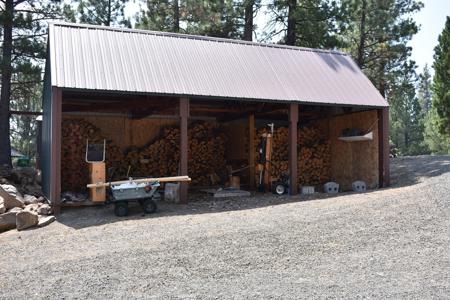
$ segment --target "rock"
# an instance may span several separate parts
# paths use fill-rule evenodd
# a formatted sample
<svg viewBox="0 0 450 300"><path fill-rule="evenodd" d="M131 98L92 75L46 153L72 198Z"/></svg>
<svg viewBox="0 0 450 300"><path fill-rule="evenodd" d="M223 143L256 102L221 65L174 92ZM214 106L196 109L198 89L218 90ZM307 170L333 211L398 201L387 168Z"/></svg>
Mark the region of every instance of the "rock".
<svg viewBox="0 0 450 300"><path fill-rule="evenodd" d="M0 185L0 197L4 199L3 200L4 205L7 210L14 207L24 207L24 203L21 199L22 197L15 187L11 185Z"/></svg>
<svg viewBox="0 0 450 300"><path fill-rule="evenodd" d="M39 202L37 197L36 197L32 195L25 194L23 198L24 198L24 203L25 205L37 203Z"/></svg>
<svg viewBox="0 0 450 300"><path fill-rule="evenodd" d="M41 186L35 183L34 183L32 184L31 184L23 186L23 190L25 193L39 197L43 195Z"/></svg>
<svg viewBox="0 0 450 300"><path fill-rule="evenodd" d="M1 232L16 228L16 213L14 212L6 212L8 213L1 214L0 217L0 232Z"/></svg>
<svg viewBox="0 0 450 300"><path fill-rule="evenodd" d="M1 186L0 184L0 188L4 190L3 191L9 194L14 197L16 197L19 193L16 187L10 184L2 184Z"/></svg>
<svg viewBox="0 0 450 300"><path fill-rule="evenodd" d="M11 209L7 212L13 212L17 213L23 210L24 209L17 207L15 207Z"/></svg>
<svg viewBox="0 0 450 300"><path fill-rule="evenodd" d="M43 196L41 196L37 198L37 200L39 203L43 203L47 201L46 200Z"/></svg>
<svg viewBox="0 0 450 300"><path fill-rule="evenodd" d="M53 222L54 220L55 222L55 217L53 216L39 216L39 220L37 225L38 227L42 227L47 225Z"/></svg>
<svg viewBox="0 0 450 300"><path fill-rule="evenodd" d="M24 211L34 212L38 212L37 211L42 204L43 203L35 203L27 205L24 209Z"/></svg>
<svg viewBox="0 0 450 300"><path fill-rule="evenodd" d="M0 198L0 214L2 214L6 212L6 207L5 207L3 202L3 198Z"/></svg>
<svg viewBox="0 0 450 300"><path fill-rule="evenodd" d="M38 223L38 216L39 215L34 212L26 211L25 210L16 214L16 224L17 230L23 230L32 227L36 226Z"/></svg>
<svg viewBox="0 0 450 300"><path fill-rule="evenodd" d="M37 213L40 215L50 215L52 212L51 206L48 204L42 204L39 208L38 206Z"/></svg>

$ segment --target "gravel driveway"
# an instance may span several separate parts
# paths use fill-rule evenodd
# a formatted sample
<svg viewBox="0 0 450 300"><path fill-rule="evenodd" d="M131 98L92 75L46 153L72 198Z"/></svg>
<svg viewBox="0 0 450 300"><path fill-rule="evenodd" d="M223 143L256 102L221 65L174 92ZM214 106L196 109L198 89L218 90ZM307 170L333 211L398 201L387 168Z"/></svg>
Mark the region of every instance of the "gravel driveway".
<svg viewBox="0 0 450 300"><path fill-rule="evenodd" d="M421 298L450 298L450 156L392 159L393 187L361 194L348 193L335 197L314 196L311 200L303 197L281 198L268 195L232 201L196 201L187 206L167 204L162 205L160 213L152 216L142 216L138 209L132 211L133 216L123 219L114 218L111 207L99 207L65 210L58 221L44 228L20 232L10 231L0 235L0 299L52 299L183 298L206 299L241 298L259 299L264 298Z"/></svg>

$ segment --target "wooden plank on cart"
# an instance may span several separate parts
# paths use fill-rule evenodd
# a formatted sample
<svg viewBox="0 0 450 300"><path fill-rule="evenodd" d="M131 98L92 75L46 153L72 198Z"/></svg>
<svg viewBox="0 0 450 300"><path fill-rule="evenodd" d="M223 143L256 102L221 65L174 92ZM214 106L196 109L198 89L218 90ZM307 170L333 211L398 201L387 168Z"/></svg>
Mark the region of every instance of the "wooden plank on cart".
<svg viewBox="0 0 450 300"><path fill-rule="evenodd" d="M103 187L101 186L107 187L111 184L112 185L117 185L131 182L140 183L162 182L188 182L192 179L188 176L174 176L172 177L148 178L138 179L133 179L120 181L116 181L108 183L101 182L89 184L87 186L88 188L92 188Z"/></svg>

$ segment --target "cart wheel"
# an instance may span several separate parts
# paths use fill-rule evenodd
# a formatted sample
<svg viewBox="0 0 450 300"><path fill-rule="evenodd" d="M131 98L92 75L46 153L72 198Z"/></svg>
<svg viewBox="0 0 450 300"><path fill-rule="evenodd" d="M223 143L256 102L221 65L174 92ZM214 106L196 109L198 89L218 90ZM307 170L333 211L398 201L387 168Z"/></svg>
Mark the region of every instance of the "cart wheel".
<svg viewBox="0 0 450 300"><path fill-rule="evenodd" d="M116 216L121 217L127 216L128 214L128 202L124 201L119 201L121 202L115 202L115 206L114 211Z"/></svg>
<svg viewBox="0 0 450 300"><path fill-rule="evenodd" d="M280 184L278 184L275 189L276 194L281 195L283 195L285 193L286 189L284 185Z"/></svg>
<svg viewBox="0 0 450 300"><path fill-rule="evenodd" d="M156 202L151 199L145 199L143 202L143 208L144 212L148 214L156 212L157 208L157 206Z"/></svg>

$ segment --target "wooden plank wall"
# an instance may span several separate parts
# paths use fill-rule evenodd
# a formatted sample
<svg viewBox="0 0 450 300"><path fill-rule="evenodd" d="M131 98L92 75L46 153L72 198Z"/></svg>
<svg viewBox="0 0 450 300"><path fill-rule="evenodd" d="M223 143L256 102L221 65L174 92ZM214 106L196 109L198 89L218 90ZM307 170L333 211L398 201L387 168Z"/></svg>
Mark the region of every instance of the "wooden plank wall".
<svg viewBox="0 0 450 300"><path fill-rule="evenodd" d="M331 176L332 180L338 182L344 191L351 190L351 183L356 180L361 180L365 181L369 188L377 188L379 179L378 176L378 135L377 110L362 112L333 117L318 122L319 126L328 132L328 136L331 143ZM351 142L340 141L338 138L341 134L343 129L348 128L358 128L364 131L368 131L373 124L373 140L369 141Z"/></svg>

